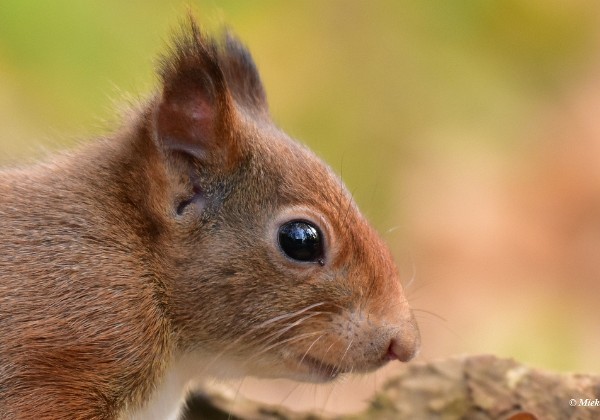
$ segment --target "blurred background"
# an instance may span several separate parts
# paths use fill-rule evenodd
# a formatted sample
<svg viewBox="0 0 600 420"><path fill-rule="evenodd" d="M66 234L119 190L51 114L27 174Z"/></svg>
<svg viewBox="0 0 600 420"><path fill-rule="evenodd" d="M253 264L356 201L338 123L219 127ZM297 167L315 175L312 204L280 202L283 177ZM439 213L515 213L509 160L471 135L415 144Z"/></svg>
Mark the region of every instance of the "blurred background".
<svg viewBox="0 0 600 420"><path fill-rule="evenodd" d="M532 366L566 372L600 373L600 65L600 2L583 0L341 1L142 1L90 0L86 2L2 0L0 4L0 163L19 164L107 132L118 124L121 105L146 96L156 85L153 69L158 54L190 4L207 28L230 25L249 46L261 71L275 121L322 156L345 180L361 208L392 247L421 326L423 343L420 360L467 354L491 353L516 359ZM324 412L356 410L400 363L383 371L325 386L245 379L230 385L234 392L294 407L314 407Z"/></svg>

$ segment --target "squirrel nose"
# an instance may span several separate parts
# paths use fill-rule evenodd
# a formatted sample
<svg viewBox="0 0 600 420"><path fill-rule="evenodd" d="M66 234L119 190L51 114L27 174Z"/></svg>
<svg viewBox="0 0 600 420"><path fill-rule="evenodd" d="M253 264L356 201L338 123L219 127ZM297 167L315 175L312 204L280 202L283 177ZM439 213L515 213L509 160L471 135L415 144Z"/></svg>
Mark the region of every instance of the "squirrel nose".
<svg viewBox="0 0 600 420"><path fill-rule="evenodd" d="M396 337L392 338L388 347L386 358L389 360L398 360L402 362L407 362L414 358L418 353L420 346L420 335L418 329L414 326L411 327L399 332Z"/></svg>

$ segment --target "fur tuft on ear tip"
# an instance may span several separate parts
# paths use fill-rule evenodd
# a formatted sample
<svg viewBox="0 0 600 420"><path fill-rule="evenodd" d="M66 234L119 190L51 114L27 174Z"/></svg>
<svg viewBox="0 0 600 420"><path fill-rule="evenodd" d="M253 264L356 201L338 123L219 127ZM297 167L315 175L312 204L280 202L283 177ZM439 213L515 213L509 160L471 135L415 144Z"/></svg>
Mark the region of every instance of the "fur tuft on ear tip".
<svg viewBox="0 0 600 420"><path fill-rule="evenodd" d="M174 39L167 55L163 56L160 63L159 73L162 83L162 91L155 117L157 137L167 149L186 153L207 163L211 160L215 163L232 162L239 153L239 146L231 134L236 123L236 107L244 108L247 115L264 116L269 114L265 94L255 65L249 52L243 45L230 31L226 31L220 40L206 35L190 13L187 23Z"/></svg>
<svg viewBox="0 0 600 420"><path fill-rule="evenodd" d="M218 95L223 95L227 91L225 79L219 63L218 45L215 40L204 34L194 19L190 16L189 21L172 40L172 44L167 54L161 57L159 72L165 92L191 86L187 85L196 83L210 94L213 100L218 99Z"/></svg>
<svg viewBox="0 0 600 420"><path fill-rule="evenodd" d="M162 83L162 90L155 116L157 136L166 149L189 154L207 164L211 163L220 164L231 161L236 154L236 145L231 135L234 113L231 95L223 71L219 62L219 48L216 41L204 34L191 15L188 22L174 39L168 54L162 57L159 72Z"/></svg>

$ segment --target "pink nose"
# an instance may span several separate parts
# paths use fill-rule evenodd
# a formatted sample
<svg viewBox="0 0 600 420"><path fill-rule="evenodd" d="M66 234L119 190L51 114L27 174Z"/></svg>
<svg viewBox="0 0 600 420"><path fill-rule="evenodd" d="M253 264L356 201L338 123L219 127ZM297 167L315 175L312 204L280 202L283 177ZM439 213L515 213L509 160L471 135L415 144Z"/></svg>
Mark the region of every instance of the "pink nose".
<svg viewBox="0 0 600 420"><path fill-rule="evenodd" d="M386 356L390 360L398 360L402 362L408 362L417 355L420 345L420 336L417 328L402 332L395 337L391 339Z"/></svg>

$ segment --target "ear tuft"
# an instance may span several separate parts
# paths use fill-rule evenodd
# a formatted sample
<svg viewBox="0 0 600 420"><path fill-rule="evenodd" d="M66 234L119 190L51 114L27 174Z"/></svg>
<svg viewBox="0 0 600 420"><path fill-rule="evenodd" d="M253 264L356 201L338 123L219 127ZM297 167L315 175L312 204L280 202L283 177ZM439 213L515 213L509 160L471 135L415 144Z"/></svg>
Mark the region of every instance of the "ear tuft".
<svg viewBox="0 0 600 420"><path fill-rule="evenodd" d="M159 74L162 80L162 92L155 114L156 133L159 139L167 150L186 153L206 164L229 165L235 162L239 151L232 132L234 121L234 105L223 71L219 62L219 48L217 43L203 34L191 15L188 24L174 40L169 54L162 58Z"/></svg>

